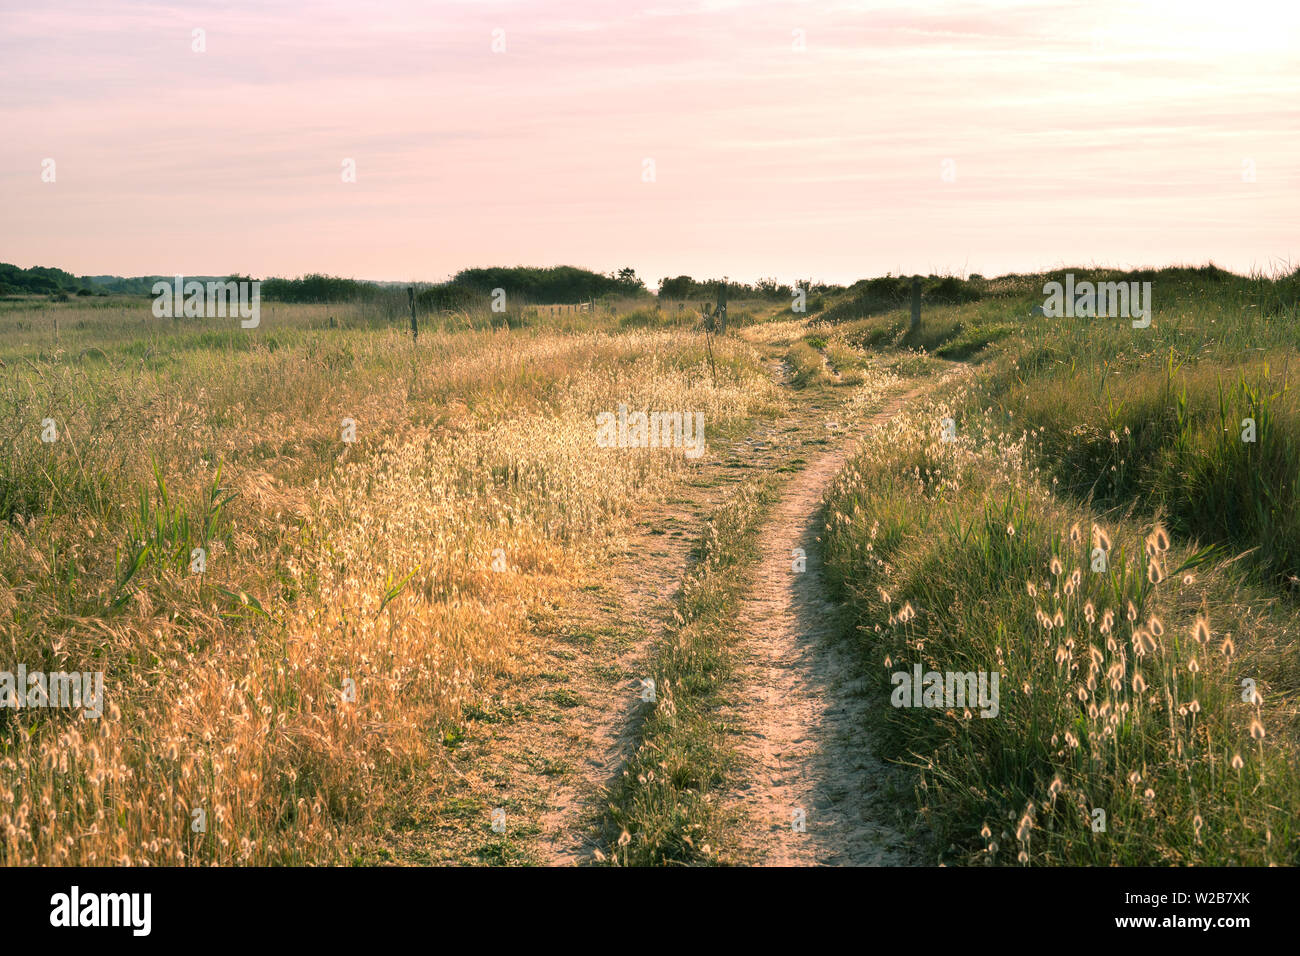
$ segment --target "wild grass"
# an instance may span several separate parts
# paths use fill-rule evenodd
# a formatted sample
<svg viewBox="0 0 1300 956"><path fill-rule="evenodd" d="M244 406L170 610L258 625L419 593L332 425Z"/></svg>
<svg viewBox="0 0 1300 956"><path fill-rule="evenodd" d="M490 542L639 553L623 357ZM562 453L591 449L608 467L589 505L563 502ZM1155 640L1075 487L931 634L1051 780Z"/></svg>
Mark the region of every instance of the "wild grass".
<svg viewBox="0 0 1300 956"><path fill-rule="evenodd" d="M0 316L0 471L0 669L104 671L107 704L99 721L66 710L0 709L0 862L11 864L327 863L354 860L394 808L445 768L443 736L488 676L510 675L525 647L528 615L599 563L624 523L628 498L658 495L691 464L678 452L596 448L594 413L618 407L703 411L710 437L771 401L772 385L749 348L729 336L714 342L718 387L698 334L654 329L611 334L617 315L574 330L422 330L418 340L360 311L318 306L265 306L257 330L154 319L139 302L105 309L53 306ZM57 441L39 440L47 417L56 424ZM207 553L201 574L192 560L198 547Z"/></svg>
<svg viewBox="0 0 1300 956"><path fill-rule="evenodd" d="M772 494L773 475L755 477L736 486L711 517L694 553L695 561L684 583L678 609L661 643L653 672L659 700L642 727L640 746L625 767L611 797L609 821L612 828L609 861L616 865L680 865L711 862L729 838L719 799L725 792L734 756L716 716L721 689L732 673L736 632L732 626L753 565L758 559L756 533Z"/></svg>
<svg viewBox="0 0 1300 956"><path fill-rule="evenodd" d="M1153 325L1134 329L1126 319L1031 319L1025 290L958 307L961 319L1012 326L983 367L946 401L917 411L871 439L827 496L826 541L829 572L859 613L858 639L865 671L887 701L896 670L1000 672L1000 715L984 719L975 708L880 707L877 717L890 755L916 768L918 810L953 863L1294 865L1299 859L1300 666L1296 656L1300 619L1292 588L1298 541L1294 515L1300 430L1290 364L1296 356L1295 323L1286 319L1288 287L1173 272L1164 290L1155 276ZM942 441L941 419L954 419L956 438ZM1245 418L1255 419L1255 442L1242 441Z"/></svg>
<svg viewBox="0 0 1300 956"><path fill-rule="evenodd" d="M833 379L827 370L824 357L820 351L805 339L792 343L784 358L791 368L791 382L797 388L802 389L830 383Z"/></svg>

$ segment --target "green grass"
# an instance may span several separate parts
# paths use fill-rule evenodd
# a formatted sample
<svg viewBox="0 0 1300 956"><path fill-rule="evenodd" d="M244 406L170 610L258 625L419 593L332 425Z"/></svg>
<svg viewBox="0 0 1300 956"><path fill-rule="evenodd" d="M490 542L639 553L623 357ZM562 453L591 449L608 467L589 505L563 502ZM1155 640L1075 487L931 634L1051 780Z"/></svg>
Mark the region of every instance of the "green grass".
<svg viewBox="0 0 1300 956"><path fill-rule="evenodd" d="M785 355L785 359L792 369L792 384L797 388L802 389L830 383L833 378L827 373L822 353L805 339L792 344Z"/></svg>
<svg viewBox="0 0 1300 956"><path fill-rule="evenodd" d="M843 598L856 608L861 667L886 701L892 672L912 670L1000 672L1000 714L989 718L936 708L880 707L875 718L888 756L915 768L918 806L947 862L1118 865L1259 865L1300 862L1300 657L1300 608L1295 600L1300 542L1300 403L1288 370L1297 358L1293 275L1273 283L1203 270L1167 270L1153 275L1154 323L1142 330L1121 319L1031 319L1029 306L1042 301L1029 281L988 283L997 293L953 309L957 327L1001 329L979 370L945 402L925 408L871 439L828 494L827 569ZM887 316L844 324L860 341ZM941 417L954 418L958 440L938 441ZM1255 682L1260 701L1243 700L1243 679ZM1256 442L1242 442L1244 418L1256 423ZM1108 542L1106 567L1097 568L1094 549ZM1092 826L1098 808L1107 815L1104 831Z"/></svg>
<svg viewBox="0 0 1300 956"><path fill-rule="evenodd" d="M715 714L721 689L733 670L732 649L737 636L732 626L741 596L749 584L748 571L758 559L755 534L770 498L770 478L758 478L737 485L713 515L696 551L697 562L689 572L674 620L660 646L653 671L657 700L643 724L640 746L627 763L611 794L608 824L611 836L608 859L616 865L681 865L707 862L728 839L715 797L722 791L734 757Z"/></svg>

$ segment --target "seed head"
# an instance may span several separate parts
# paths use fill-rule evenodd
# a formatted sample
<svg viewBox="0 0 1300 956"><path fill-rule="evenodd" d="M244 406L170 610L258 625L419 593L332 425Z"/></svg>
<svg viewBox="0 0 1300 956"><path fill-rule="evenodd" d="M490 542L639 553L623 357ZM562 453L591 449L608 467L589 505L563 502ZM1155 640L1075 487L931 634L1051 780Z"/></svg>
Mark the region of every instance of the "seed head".
<svg viewBox="0 0 1300 956"><path fill-rule="evenodd" d="M1157 551L1161 553L1168 551L1170 544L1170 539L1165 529L1160 525L1156 525L1151 536L1151 539Z"/></svg>
<svg viewBox="0 0 1300 956"><path fill-rule="evenodd" d="M1195 622L1193 632L1193 636L1197 643L1203 646L1207 644L1210 639L1211 633L1208 618L1204 616L1198 616Z"/></svg>

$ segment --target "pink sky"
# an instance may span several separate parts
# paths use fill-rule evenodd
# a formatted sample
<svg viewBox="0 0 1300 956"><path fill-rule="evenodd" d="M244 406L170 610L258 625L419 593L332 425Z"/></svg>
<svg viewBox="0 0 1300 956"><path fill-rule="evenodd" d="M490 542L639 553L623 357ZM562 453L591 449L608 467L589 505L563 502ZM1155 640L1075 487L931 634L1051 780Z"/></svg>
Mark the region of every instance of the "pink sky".
<svg viewBox="0 0 1300 956"><path fill-rule="evenodd" d="M61 267L78 274L336 274L378 279L439 280L468 265L571 264L607 271L630 264L652 287L663 275L851 279L888 272L1002 273L1059 266L1215 263L1239 270L1300 265L1300 4L1276 0L905 3L630 0L282 3L0 2L0 261ZM356 160L357 183L342 183L343 159ZM55 183L41 181L44 159L55 159ZM206 53L192 52L194 29L205 30ZM654 159L656 182L642 182L644 159ZM493 30L504 30L505 52L492 52ZM943 181L943 161L952 160L955 180Z"/></svg>

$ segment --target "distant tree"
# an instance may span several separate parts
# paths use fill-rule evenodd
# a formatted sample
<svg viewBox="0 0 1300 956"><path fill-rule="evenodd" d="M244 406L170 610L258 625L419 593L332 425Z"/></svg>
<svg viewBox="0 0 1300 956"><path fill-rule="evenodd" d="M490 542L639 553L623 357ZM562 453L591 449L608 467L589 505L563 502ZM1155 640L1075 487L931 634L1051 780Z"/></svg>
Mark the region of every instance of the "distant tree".
<svg viewBox="0 0 1300 956"><path fill-rule="evenodd" d="M763 278L758 280L755 286L756 291L761 295L771 298L785 298L790 297L792 293L790 287L782 284L775 278Z"/></svg>
<svg viewBox="0 0 1300 956"><path fill-rule="evenodd" d="M617 271L613 277L616 283L628 291L633 292L644 290L645 286L643 281L636 274L635 270L630 267L625 267Z"/></svg>
<svg viewBox="0 0 1300 956"><path fill-rule="evenodd" d="M690 276L683 275L673 278L662 278L659 283L659 297L667 299L686 299L695 296L699 290L697 284Z"/></svg>

